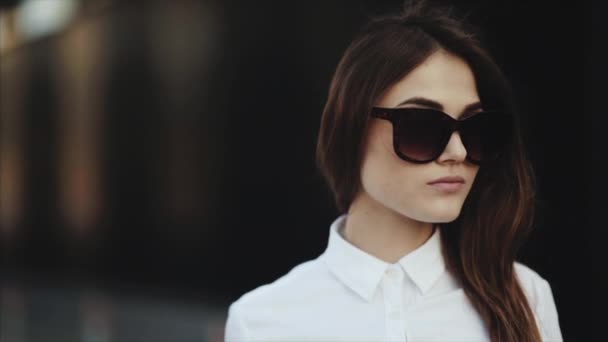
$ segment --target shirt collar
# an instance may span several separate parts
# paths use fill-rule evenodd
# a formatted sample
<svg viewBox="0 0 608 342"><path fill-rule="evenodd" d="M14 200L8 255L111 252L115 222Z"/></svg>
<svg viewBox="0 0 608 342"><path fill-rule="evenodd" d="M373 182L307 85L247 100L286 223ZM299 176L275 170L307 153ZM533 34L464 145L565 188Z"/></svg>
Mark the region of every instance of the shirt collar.
<svg viewBox="0 0 608 342"><path fill-rule="evenodd" d="M343 214L334 220L330 227L329 241L323 257L331 272L343 283L367 301L371 300L386 270L390 264L356 247L342 237L339 232L346 220L347 214ZM414 283L423 295L430 289L445 270L445 266L441 251L440 229L438 227L425 243L403 257L397 262Z"/></svg>

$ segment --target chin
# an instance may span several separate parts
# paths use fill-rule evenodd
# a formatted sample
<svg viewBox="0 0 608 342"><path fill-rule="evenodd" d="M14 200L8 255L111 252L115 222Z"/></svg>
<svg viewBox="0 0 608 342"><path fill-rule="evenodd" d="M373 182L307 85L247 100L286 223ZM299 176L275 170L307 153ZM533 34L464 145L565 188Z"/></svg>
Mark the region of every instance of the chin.
<svg viewBox="0 0 608 342"><path fill-rule="evenodd" d="M458 210L445 210L430 212L429 212L426 220L420 220L424 222L441 223L448 223L453 221L457 219L460 214L460 208L456 209Z"/></svg>
<svg viewBox="0 0 608 342"><path fill-rule="evenodd" d="M434 220L430 222L437 223L448 223L453 221L457 219L459 215L459 213L455 215L444 216L438 217Z"/></svg>
<svg viewBox="0 0 608 342"><path fill-rule="evenodd" d="M448 223L453 221L457 219L460 214L460 207L456 208L444 208L440 209L434 208L430 208L429 210L419 211L415 213L399 210L396 211L401 215L420 222L435 223Z"/></svg>

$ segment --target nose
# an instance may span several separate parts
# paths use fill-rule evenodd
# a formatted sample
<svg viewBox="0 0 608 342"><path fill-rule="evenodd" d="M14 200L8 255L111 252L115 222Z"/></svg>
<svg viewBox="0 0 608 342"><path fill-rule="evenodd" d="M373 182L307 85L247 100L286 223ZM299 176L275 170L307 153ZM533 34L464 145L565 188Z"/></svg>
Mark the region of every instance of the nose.
<svg viewBox="0 0 608 342"><path fill-rule="evenodd" d="M451 135L447 145L441 155L439 156L438 161L439 162L451 161L462 162L465 160L467 153L466 149L463 144L460 136L459 132L455 131Z"/></svg>

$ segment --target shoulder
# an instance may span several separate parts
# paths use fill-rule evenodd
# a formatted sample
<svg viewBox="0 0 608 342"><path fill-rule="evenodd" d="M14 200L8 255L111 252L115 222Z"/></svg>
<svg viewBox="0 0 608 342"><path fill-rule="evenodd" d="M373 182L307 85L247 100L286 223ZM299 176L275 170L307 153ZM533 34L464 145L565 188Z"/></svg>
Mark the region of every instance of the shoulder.
<svg viewBox="0 0 608 342"><path fill-rule="evenodd" d="M527 296L531 306L535 309L539 303L539 301L543 294L542 292L546 291L549 286L548 281L544 278L537 272L528 266L522 263L516 261L514 264L514 270L517 277L522 288Z"/></svg>
<svg viewBox="0 0 608 342"><path fill-rule="evenodd" d="M544 340L557 341L562 341L562 337L557 309L554 299L552 288L548 281L528 266L518 262L514 262L514 267L516 275L535 315L542 335Z"/></svg>
<svg viewBox="0 0 608 342"><path fill-rule="evenodd" d="M270 283L262 285L242 295L229 306L225 332L227 341L236 341L252 339L261 336L268 337L270 332L275 333L270 327L282 326L287 329L302 315L306 308L314 309L316 298L322 298L327 289L331 287L331 275L319 257L297 265L284 275Z"/></svg>
<svg viewBox="0 0 608 342"><path fill-rule="evenodd" d="M326 273L321 262L317 259L313 259L299 264L295 266L287 273L272 282L257 287L244 294L235 301L231 306L242 308L253 307L259 307L263 305L268 305L278 301L282 302L291 298L296 294L301 294L302 291L310 289L320 281Z"/></svg>

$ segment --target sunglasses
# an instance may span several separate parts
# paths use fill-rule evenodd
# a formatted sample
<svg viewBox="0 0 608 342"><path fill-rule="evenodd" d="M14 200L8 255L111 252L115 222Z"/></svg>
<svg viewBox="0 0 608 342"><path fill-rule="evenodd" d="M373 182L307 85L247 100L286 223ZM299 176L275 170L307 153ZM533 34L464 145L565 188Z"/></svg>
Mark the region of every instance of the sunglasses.
<svg viewBox="0 0 608 342"><path fill-rule="evenodd" d="M499 111L484 111L476 113L464 119L458 120L441 111L423 108L389 108L373 107L371 116L390 121L393 127L393 145L395 153L402 159L414 163L428 163L438 158L444 150L453 132L458 131L467 153L467 160L477 165L496 160L502 155L511 138L512 132L512 116Z"/></svg>

